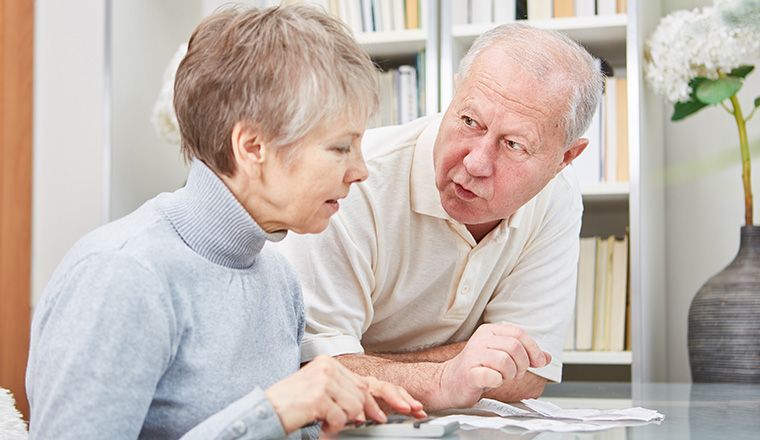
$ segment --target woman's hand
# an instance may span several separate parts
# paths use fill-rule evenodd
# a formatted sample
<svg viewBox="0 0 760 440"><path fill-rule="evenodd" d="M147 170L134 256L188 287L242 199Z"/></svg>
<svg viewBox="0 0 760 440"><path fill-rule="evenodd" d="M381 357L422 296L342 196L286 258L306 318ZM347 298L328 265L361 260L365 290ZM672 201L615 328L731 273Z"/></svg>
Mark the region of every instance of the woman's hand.
<svg viewBox="0 0 760 440"><path fill-rule="evenodd" d="M424 416L421 403L415 400L403 389L376 379L362 377L350 371L333 358L325 355L320 355L292 375L274 384L265 391L265 395L278 415L286 433L290 433L315 420L321 421L323 432L337 432L349 421L361 422L367 419L382 423L387 421L386 415L380 408L374 397L384 399L391 409L417 417Z"/></svg>
<svg viewBox="0 0 760 440"><path fill-rule="evenodd" d="M382 399L381 406L388 412L393 411L420 419L428 416L423 409L422 403L413 398L404 388L391 383L382 381L370 376L364 377L369 383L370 394L377 399Z"/></svg>

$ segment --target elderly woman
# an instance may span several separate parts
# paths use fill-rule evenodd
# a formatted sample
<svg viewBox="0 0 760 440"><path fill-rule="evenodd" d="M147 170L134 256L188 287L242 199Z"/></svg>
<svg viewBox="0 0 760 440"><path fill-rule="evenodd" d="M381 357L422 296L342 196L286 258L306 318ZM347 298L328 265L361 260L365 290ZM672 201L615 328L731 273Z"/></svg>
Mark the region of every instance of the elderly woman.
<svg viewBox="0 0 760 440"><path fill-rule="evenodd" d="M186 187L170 194L161 194L127 216L87 234L67 254L47 286L33 318L27 385L31 406L30 437L55 439L80 438L128 439L179 438L281 438L316 420L328 431L335 431L351 420L386 420L375 398L394 411L424 417L421 404L393 385L353 374L329 357L320 358L299 369L304 313L297 276L287 261L266 243L281 240L288 230L298 233L322 232L352 184L368 177L359 145L367 119L378 103L378 83L372 63L341 23L310 7L298 6L261 10L234 8L216 12L197 27L175 77L175 104L184 154L192 164Z"/></svg>

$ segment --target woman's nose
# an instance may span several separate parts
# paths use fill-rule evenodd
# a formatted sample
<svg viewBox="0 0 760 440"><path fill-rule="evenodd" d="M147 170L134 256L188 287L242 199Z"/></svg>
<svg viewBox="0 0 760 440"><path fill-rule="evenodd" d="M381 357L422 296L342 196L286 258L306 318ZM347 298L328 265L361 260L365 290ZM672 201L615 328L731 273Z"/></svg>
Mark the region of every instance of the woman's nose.
<svg viewBox="0 0 760 440"><path fill-rule="evenodd" d="M352 155L351 162L346 173L345 180L349 183L358 183L368 179L369 173L360 148L356 148L356 153Z"/></svg>

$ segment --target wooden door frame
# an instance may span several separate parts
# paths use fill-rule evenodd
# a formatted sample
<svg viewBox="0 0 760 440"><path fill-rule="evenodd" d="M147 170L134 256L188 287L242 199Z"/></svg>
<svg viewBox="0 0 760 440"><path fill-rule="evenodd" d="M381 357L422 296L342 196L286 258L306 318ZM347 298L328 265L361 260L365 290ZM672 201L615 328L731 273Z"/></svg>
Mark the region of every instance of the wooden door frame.
<svg viewBox="0 0 760 440"><path fill-rule="evenodd" d="M31 264L33 105L34 0L0 0L0 387L8 389L14 394L17 407L28 421L29 411L24 381L29 344L29 333L31 314Z"/></svg>

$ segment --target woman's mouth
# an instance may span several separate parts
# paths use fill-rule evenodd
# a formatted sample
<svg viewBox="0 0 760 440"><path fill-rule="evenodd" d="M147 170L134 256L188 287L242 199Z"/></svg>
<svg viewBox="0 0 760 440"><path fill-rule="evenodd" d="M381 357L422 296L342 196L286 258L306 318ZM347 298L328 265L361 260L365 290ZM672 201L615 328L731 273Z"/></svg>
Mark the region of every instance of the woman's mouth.
<svg viewBox="0 0 760 440"><path fill-rule="evenodd" d="M335 211L337 211L339 208L339 204L338 200L334 199L330 199L325 202L327 205Z"/></svg>

